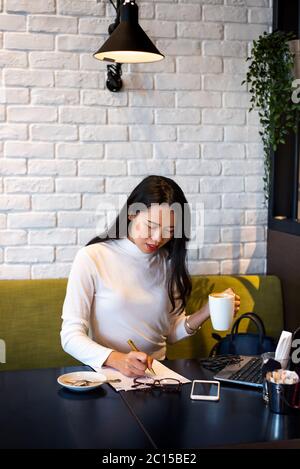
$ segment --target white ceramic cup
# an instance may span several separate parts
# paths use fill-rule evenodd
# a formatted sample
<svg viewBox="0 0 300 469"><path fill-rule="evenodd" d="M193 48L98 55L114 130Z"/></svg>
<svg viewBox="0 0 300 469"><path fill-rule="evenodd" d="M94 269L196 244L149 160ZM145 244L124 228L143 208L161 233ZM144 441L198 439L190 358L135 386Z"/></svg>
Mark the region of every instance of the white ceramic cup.
<svg viewBox="0 0 300 469"><path fill-rule="evenodd" d="M209 295L209 304L210 316L213 328L218 331L225 331L230 329L234 315L235 294L223 293L213 293Z"/></svg>

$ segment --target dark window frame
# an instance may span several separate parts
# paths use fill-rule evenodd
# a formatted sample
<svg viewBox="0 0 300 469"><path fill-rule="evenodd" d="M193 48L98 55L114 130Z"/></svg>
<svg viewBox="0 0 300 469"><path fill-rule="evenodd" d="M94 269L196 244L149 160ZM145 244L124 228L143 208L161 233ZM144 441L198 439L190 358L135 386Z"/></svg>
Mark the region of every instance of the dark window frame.
<svg viewBox="0 0 300 469"><path fill-rule="evenodd" d="M300 162L300 125L299 123L298 134L290 134L285 145L281 145L275 153L271 151L272 165L270 196L268 211L268 227L273 230L284 232L300 236L300 223L298 211L299 172ZM280 30L287 32L293 31L296 37L300 38L300 0L289 2L285 0L274 0L273 5L273 31ZM284 216L287 218L281 219L275 218Z"/></svg>

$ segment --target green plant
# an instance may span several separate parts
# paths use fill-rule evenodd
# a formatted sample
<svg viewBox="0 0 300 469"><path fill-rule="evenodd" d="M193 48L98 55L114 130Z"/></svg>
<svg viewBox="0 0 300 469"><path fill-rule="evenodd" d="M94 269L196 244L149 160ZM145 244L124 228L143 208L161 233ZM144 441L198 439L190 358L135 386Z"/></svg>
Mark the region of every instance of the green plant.
<svg viewBox="0 0 300 469"><path fill-rule="evenodd" d="M243 82L248 84L248 88L251 95L249 112L255 108L259 108L259 118L261 126L260 134L262 138L264 155L264 187L265 199L268 200L270 192L270 180L272 168L272 163L271 150L276 151L279 144L284 144L287 136L291 131L297 132L297 106L291 101L292 91L294 57L289 47L289 42L293 37L293 33L284 33L280 31L270 33L265 33L253 42L253 48L251 54L247 59L250 63L246 78Z"/></svg>

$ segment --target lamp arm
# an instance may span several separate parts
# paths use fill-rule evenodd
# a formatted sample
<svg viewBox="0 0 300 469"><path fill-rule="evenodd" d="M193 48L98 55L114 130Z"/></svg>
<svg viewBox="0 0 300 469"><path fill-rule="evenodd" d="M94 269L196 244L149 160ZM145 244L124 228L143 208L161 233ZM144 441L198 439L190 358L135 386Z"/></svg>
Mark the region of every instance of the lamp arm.
<svg viewBox="0 0 300 469"><path fill-rule="evenodd" d="M122 87L122 81L121 77L122 73L122 67L121 69L122 64L117 63L107 65L107 76L106 85L109 90L113 92L119 92ZM111 0L109 0L112 5L116 11L116 17L114 23L109 25L108 30L110 36L119 24L120 20L121 0L117 0L117 5Z"/></svg>
<svg viewBox="0 0 300 469"><path fill-rule="evenodd" d="M115 6L115 3L111 0L109 0L110 2L113 6L116 12L116 15L114 23L110 24L108 28L109 35L111 35L118 25L119 25L120 21L120 12L121 0L117 0L117 4Z"/></svg>

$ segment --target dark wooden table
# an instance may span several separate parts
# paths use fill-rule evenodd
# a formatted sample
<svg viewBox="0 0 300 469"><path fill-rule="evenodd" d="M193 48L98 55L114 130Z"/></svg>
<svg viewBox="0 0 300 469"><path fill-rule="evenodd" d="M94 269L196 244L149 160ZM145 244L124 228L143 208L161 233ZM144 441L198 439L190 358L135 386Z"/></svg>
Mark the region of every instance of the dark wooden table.
<svg viewBox="0 0 300 469"><path fill-rule="evenodd" d="M191 384L183 385L181 392L177 394L134 392L116 392L108 384L87 393L75 393L62 388L56 381L58 376L67 372L89 369L86 367L67 367L69 368L0 372L0 425L1 431L0 448L86 448L185 449L251 445L283 445L285 441L291 447L300 437L300 411L294 415L273 415L264 404L259 391L239 387L221 386L221 397L219 402L197 401L190 400ZM202 368L197 360L177 360L164 363L189 379L211 379L211 374Z"/></svg>
<svg viewBox="0 0 300 469"><path fill-rule="evenodd" d="M268 407L263 402L261 391L249 388L222 384L220 391L220 401L216 402L190 400L191 384L183 385L180 394L167 394L135 393L127 392L125 398L133 412L150 435L157 448L200 448L232 446L237 445L283 441L300 438L300 410L292 415L280 415L271 413ZM212 379L212 374L201 367L198 360L176 360L163 363L189 379Z"/></svg>
<svg viewBox="0 0 300 469"><path fill-rule="evenodd" d="M0 372L0 425L1 431L0 448L153 448L148 438L137 423L135 418L120 395L107 384L87 393L76 393L63 388L55 381L59 375L72 371L89 370L88 366L63 368L22 371Z"/></svg>

